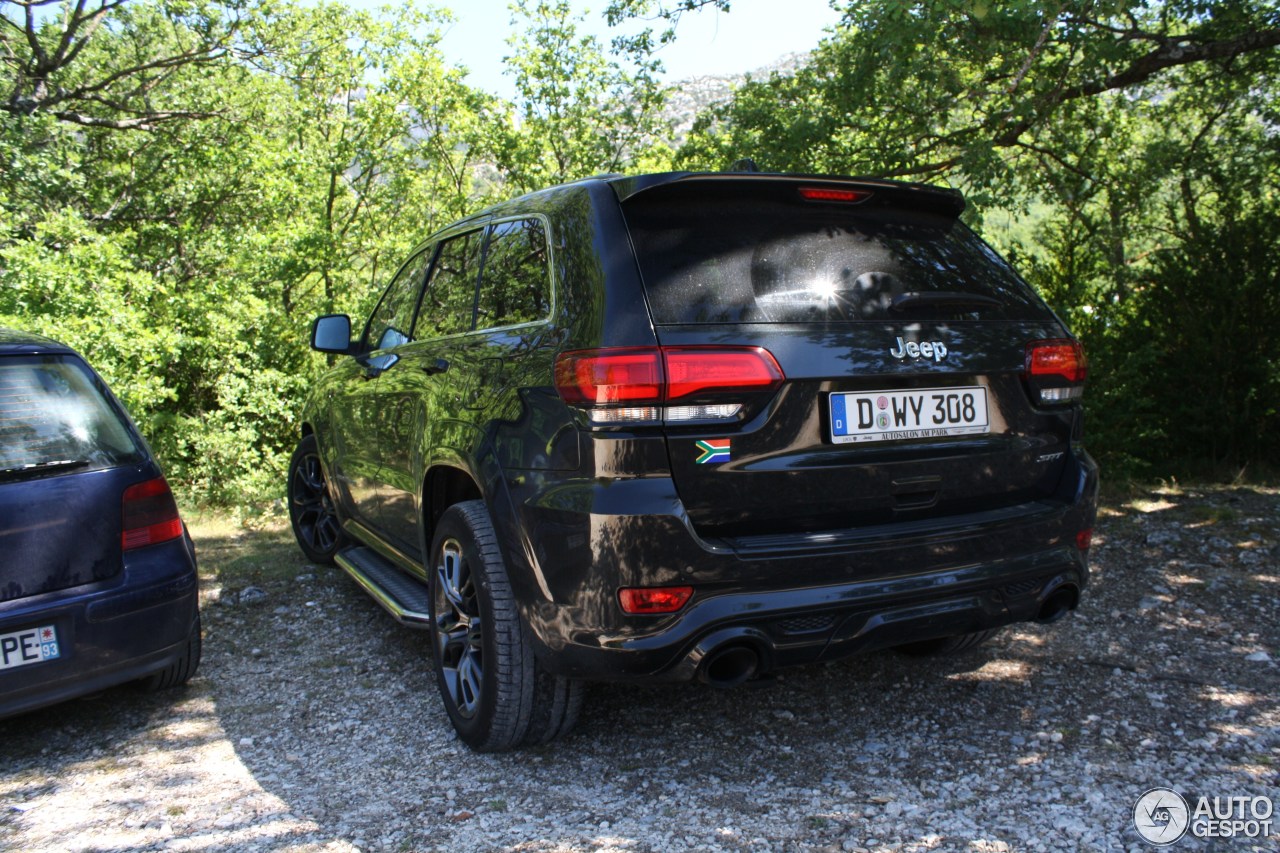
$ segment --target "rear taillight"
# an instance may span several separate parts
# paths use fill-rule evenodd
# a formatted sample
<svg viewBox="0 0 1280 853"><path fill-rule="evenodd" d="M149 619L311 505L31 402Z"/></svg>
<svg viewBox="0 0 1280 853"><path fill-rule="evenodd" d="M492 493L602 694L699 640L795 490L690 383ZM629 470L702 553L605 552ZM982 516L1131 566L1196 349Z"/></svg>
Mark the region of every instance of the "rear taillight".
<svg viewBox="0 0 1280 853"><path fill-rule="evenodd" d="M657 402L662 399L664 379L660 352L655 349L634 350L617 349L613 350L590 350L562 353L556 360L555 378L558 391L567 402L594 405Z"/></svg>
<svg viewBox="0 0 1280 853"><path fill-rule="evenodd" d="M676 401L708 393L771 390L784 378L781 369L772 355L763 348L722 349L693 347L671 347L662 349L667 383L667 401Z"/></svg>
<svg viewBox="0 0 1280 853"><path fill-rule="evenodd" d="M593 422L604 423L684 422L733 419L742 410L742 402L715 399L727 396L772 392L786 378L773 355L761 347L699 347L694 346L580 350L562 353L556 360L555 383L564 401L589 408Z"/></svg>
<svg viewBox="0 0 1280 853"><path fill-rule="evenodd" d="M1093 534L1092 528L1087 528L1078 532L1076 536L1076 546L1079 551L1087 551L1091 547Z"/></svg>
<svg viewBox="0 0 1280 853"><path fill-rule="evenodd" d="M1087 365L1083 349L1077 340L1036 340L1026 346L1025 376L1036 401L1042 404L1061 404L1078 400L1082 397L1085 380L1087 376Z"/></svg>
<svg viewBox="0 0 1280 853"><path fill-rule="evenodd" d="M184 533L176 502L163 476L127 487L122 498L122 549L127 551L176 539Z"/></svg>

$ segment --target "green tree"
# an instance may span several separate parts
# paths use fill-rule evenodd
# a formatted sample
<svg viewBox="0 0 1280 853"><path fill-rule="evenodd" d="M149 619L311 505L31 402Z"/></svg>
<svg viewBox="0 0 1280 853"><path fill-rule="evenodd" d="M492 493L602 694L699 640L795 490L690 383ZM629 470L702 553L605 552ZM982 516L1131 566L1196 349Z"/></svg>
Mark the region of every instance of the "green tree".
<svg viewBox="0 0 1280 853"><path fill-rule="evenodd" d="M7 92L0 111L20 117L44 112L70 124L125 130L151 130L164 123L209 116L219 111L216 100L196 104L187 99L169 101L172 80L196 67L216 65L241 50L237 40L243 22L257 13L256 0L160 0L150 4L132 5L123 0L60 2L53 0L0 0L0 59L6 71ZM112 51L93 50L107 39L112 43ZM60 15L41 12L56 5Z"/></svg>
<svg viewBox="0 0 1280 853"><path fill-rule="evenodd" d="M582 16L572 17L567 0L517 0L512 4L513 24L523 24L524 29L508 41L513 53L504 60L515 81L517 96L512 115L496 135L502 140L495 153L496 164L517 191L529 191L598 173L621 171L643 161L650 167L658 167L667 159L658 142L670 132L660 113L666 94L658 79L661 67L644 45L625 48L621 56L612 59L596 37L578 34Z"/></svg>
<svg viewBox="0 0 1280 853"><path fill-rule="evenodd" d="M0 114L0 322L60 336L85 351L127 402L176 481L201 498L225 502L278 491L308 375L323 364L306 349L309 318L334 307L366 305L407 246L464 209L471 194L470 177L490 99L471 90L435 49L441 18L407 11L378 18L333 4L308 7L281 4L240 18L234 49L198 62L178 63L147 83L145 101L156 108L148 122L116 121L138 117L121 103L92 102L100 122L69 121L54 108ZM185 53L195 37L164 3L137 2L89 34L59 70L64 82L99 73L115 63L132 69Z"/></svg>

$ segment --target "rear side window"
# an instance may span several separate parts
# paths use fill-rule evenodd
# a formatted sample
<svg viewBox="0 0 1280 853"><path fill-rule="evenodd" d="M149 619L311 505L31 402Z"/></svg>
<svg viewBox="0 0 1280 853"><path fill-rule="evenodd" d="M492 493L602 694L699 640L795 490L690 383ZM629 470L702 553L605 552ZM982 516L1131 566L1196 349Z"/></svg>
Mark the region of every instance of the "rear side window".
<svg viewBox="0 0 1280 853"><path fill-rule="evenodd" d="M883 208L865 210L828 205L783 204L775 201L717 200L646 200L643 194L630 200L624 207L655 324L887 322L960 319L976 316L986 320L1042 319L1047 309L1001 258L965 226L945 216ZM917 305L906 311L893 310L894 299L908 293L932 292L981 297L980 311L972 305Z"/></svg>
<svg viewBox="0 0 1280 853"><path fill-rule="evenodd" d="M142 459L142 454L128 426L100 389L94 376L75 359L60 357L22 358L0 358L0 476L47 466L52 470L61 463L77 463L80 468L102 468L134 463Z"/></svg>
<svg viewBox="0 0 1280 853"><path fill-rule="evenodd" d="M476 291L480 266L483 231L477 230L456 236L443 241L432 271L419 316L419 326L423 336L455 334L470 331L473 327Z"/></svg>
<svg viewBox="0 0 1280 853"><path fill-rule="evenodd" d="M544 320L550 313L549 255L546 235L542 220L531 218L499 223L492 227L486 253L478 303L478 327L495 328Z"/></svg>

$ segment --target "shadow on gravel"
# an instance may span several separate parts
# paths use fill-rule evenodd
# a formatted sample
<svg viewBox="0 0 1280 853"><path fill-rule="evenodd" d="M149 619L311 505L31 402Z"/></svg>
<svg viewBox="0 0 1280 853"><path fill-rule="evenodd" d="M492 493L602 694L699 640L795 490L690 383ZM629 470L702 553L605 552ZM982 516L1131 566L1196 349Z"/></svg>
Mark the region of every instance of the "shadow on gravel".
<svg viewBox="0 0 1280 853"><path fill-rule="evenodd" d="M567 850L770 849L911 850L1139 849L1131 812L1140 793L1165 784L1190 797L1274 794L1280 783L1280 604L1280 498L1274 490L1157 491L1106 508L1096 529L1093 582L1077 615L1056 625L1014 627L964 658L919 660L887 652L785 672L769 684L722 692L699 686L593 687L578 731L561 743L509 755L474 755L456 742L436 696L425 635L399 627L336 568L306 565L283 527L260 531L196 528L205 584L206 659L201 676L187 693L147 697L123 691L0 724L6 747L0 799L35 806L0 817L0 842L21 846L54 825L81 839L115 826L124 842L65 849L132 849L169 842L174 849ZM110 777L123 755L125 787L106 787L82 818L52 818L79 786ZM1232 849L1276 849L1274 837L1232 844ZM1207 849L1211 843L1187 837L1179 849Z"/></svg>

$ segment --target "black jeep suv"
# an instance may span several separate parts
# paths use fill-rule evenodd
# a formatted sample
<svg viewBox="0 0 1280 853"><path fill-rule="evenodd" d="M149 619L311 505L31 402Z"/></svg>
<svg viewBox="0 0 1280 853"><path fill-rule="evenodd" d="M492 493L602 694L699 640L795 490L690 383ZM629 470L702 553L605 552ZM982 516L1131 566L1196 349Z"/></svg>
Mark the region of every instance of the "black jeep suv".
<svg viewBox="0 0 1280 853"><path fill-rule="evenodd" d="M585 681L694 680L727 687L790 666L893 645L920 652L966 649L1009 622L1053 620L1075 607L1085 583L1097 488L1097 467L1081 447L1084 354L1062 323L995 252L958 221L964 199L954 191L888 181L743 173L674 174L586 179L499 204L434 234L412 251L361 330L340 314L320 317L312 329L313 348L346 356L313 388L289 474L289 506L298 542L312 561L334 560L401 622L431 631L442 702L463 741L481 751L551 740L574 725Z"/></svg>

